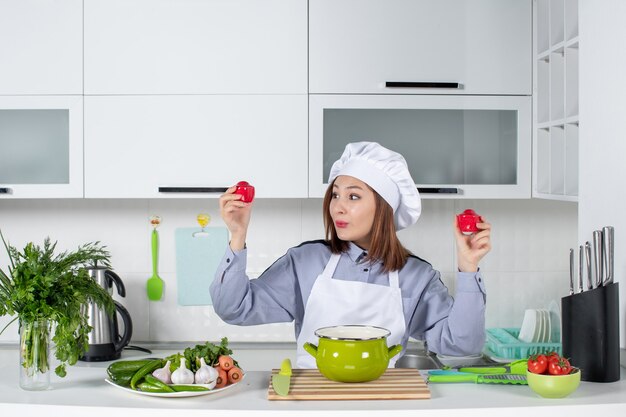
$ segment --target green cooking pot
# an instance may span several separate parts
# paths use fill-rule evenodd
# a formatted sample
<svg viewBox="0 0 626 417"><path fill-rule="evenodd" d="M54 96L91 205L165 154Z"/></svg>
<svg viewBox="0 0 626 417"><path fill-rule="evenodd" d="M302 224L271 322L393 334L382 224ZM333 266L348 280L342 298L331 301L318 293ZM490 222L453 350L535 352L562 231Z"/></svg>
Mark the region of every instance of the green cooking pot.
<svg viewBox="0 0 626 417"><path fill-rule="evenodd" d="M395 345L388 348L386 338L390 335L390 331L380 327L356 325L346 325L321 328L315 331L315 335L319 337L319 346L309 343L304 343L304 349L315 358L318 369L328 379L341 382L365 382L377 379L386 371L390 359L402 350L402 345Z"/></svg>

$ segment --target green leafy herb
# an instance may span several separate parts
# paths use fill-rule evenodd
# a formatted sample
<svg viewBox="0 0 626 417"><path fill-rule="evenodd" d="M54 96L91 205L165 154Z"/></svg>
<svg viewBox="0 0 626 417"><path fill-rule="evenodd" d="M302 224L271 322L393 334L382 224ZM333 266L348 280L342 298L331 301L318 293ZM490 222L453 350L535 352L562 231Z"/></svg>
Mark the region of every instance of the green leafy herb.
<svg viewBox="0 0 626 417"><path fill-rule="evenodd" d="M109 266L109 252L97 242L83 245L73 252L65 251L55 256L56 242L52 244L49 238L44 239L43 248L29 242L21 252L7 243L0 231L0 236L9 257L10 265L7 274L0 267L0 315L14 315L23 324L45 319L55 324L53 342L56 347L55 356L61 363L54 371L61 377L66 376L66 365L74 365L88 348L88 336L91 328L88 324L88 316L86 310L80 307L86 304L93 303L104 309L111 315L116 311L110 294L90 277L85 267L97 263L103 266ZM24 367L32 366L33 353L27 346L24 356ZM46 366L38 369L43 372L47 370L48 361L45 357Z"/></svg>
<svg viewBox="0 0 626 417"><path fill-rule="evenodd" d="M186 348L183 353L177 353L164 359L172 361L170 368L172 371L180 367L180 358L185 357L188 369L195 373L201 365L200 364L200 358L204 358L207 365L212 366L217 365L219 356L232 354L232 350L228 348L228 338L223 337L219 346L208 341L202 345L199 344L192 348L190 347ZM235 366L239 365L235 362Z"/></svg>

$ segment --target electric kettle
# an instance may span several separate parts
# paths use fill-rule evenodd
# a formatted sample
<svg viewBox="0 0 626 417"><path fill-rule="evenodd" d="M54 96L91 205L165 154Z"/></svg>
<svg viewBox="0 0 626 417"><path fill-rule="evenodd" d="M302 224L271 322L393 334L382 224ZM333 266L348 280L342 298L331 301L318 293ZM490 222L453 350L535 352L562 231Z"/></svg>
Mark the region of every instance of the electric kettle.
<svg viewBox="0 0 626 417"><path fill-rule="evenodd" d="M88 323L92 328L88 338L88 350L80 360L87 361L105 361L114 360L119 358L124 347L128 345L132 335L132 323L129 312L118 302L114 301L116 312L113 316L109 316L104 310L92 303L87 304L82 307L87 311L88 319ZM125 288L122 281L118 275L105 267L95 266L87 268L88 273L97 283L108 291L112 296L114 283L118 293L121 297L125 297ZM119 332L117 316L122 318L124 330L121 336Z"/></svg>

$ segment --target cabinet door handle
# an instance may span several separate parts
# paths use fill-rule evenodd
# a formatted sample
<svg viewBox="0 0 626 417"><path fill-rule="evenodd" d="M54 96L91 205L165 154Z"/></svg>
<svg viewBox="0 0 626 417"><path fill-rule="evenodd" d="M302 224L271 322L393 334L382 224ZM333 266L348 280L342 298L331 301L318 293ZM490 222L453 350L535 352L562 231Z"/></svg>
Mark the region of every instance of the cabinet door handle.
<svg viewBox="0 0 626 417"><path fill-rule="evenodd" d="M418 189L419 193L428 194L458 194L460 189L456 188L435 188L421 187L416 188Z"/></svg>
<svg viewBox="0 0 626 417"><path fill-rule="evenodd" d="M392 88L425 88L448 89L458 89L462 88L462 84L455 82L417 82L395 81L388 81L385 83L385 87Z"/></svg>
<svg viewBox="0 0 626 417"><path fill-rule="evenodd" d="M224 193L229 187L159 187L157 192L164 193Z"/></svg>
<svg viewBox="0 0 626 417"><path fill-rule="evenodd" d="M14 191L10 188L6 188L7 187L3 188L0 188L0 194L12 194L13 192Z"/></svg>

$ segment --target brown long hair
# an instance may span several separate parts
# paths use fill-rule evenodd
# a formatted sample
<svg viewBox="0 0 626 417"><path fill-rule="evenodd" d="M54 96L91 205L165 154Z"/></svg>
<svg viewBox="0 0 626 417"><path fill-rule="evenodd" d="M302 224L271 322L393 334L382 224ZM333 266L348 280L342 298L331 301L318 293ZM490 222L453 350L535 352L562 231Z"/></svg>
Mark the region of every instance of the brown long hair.
<svg viewBox="0 0 626 417"><path fill-rule="evenodd" d="M371 262L377 260L381 260L383 264L383 271L387 272L395 270L399 270L406 264L408 257L411 253L402 245L397 236L392 208L379 194L368 185L368 188L373 191L375 198L375 209L374 220L372 225L370 247L368 251L367 259ZM332 253L341 253L347 251L349 246L349 242L340 239L337 235L334 223L330 214L330 204L332 199L334 180L329 186L325 194L323 205L323 214L325 229L326 240L329 242Z"/></svg>

